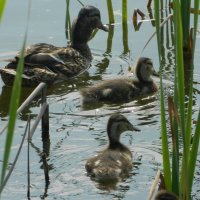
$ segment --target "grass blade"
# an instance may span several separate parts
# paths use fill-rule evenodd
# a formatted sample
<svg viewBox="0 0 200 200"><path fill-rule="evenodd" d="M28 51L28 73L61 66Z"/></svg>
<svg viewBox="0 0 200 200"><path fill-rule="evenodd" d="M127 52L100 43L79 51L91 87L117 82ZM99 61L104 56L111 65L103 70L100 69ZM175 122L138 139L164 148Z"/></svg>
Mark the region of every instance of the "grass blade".
<svg viewBox="0 0 200 200"><path fill-rule="evenodd" d="M191 0L185 0L181 1L181 11L180 9L182 18L183 36L183 43L184 47L189 48L189 37L190 21L190 14Z"/></svg>
<svg viewBox="0 0 200 200"><path fill-rule="evenodd" d="M189 192L191 193L193 181L196 163L198 151L200 136L200 111L199 111L196 127L195 133L193 138L193 142L191 152L189 163L189 176L188 174L189 180Z"/></svg>
<svg viewBox="0 0 200 200"><path fill-rule="evenodd" d="M200 4L199 0L195 0L194 3L194 9L196 12L194 12L194 26L192 38L193 40L192 56L191 77L189 99L188 109L187 116L187 133L188 147L190 144L191 138L191 134L192 128L191 130L192 124L192 114L193 96L193 73L194 65L193 60L194 62L194 56L196 40L196 36L198 25L198 16L199 2ZM200 110L196 126L195 134L194 134L191 152L190 151L190 156L188 165L189 173L188 177L189 185L189 191L191 194L192 189L194 173L195 171L195 167L197 156L198 149L200 136ZM191 148L186 149L189 151L190 149Z"/></svg>
<svg viewBox="0 0 200 200"><path fill-rule="evenodd" d="M171 191L171 175L170 166L168 142L167 135L166 118L164 100L163 88L162 77L162 67L160 57L161 59L161 52L160 39L161 35L160 26L160 15L159 11L160 5L160 1L158 1L154 0L155 14L156 22L157 40L159 57L160 69L161 76L160 77L160 101L161 119L161 128L162 146L163 164L163 168L165 185L167 190Z"/></svg>
<svg viewBox="0 0 200 200"><path fill-rule="evenodd" d="M27 22L25 35L20 57L17 67L17 74L15 78L13 86L12 91L9 109L9 119L7 133L3 160L2 171L0 179L1 188L4 181L6 173L7 166L9 161L10 151L14 134L14 131L16 119L17 109L19 104L21 91L21 86L23 69L24 61L24 51L27 38L28 27L30 16L31 0L29 0L28 14L28 18ZM2 193L2 187L0 190Z"/></svg>
<svg viewBox="0 0 200 200"><path fill-rule="evenodd" d="M194 25L193 40L193 47L192 51L193 49L192 54L193 59L194 57L195 48L196 40L196 35L198 28L198 19L199 13L198 13L200 2L200 0L195 0L194 3L194 11L195 9L194 16Z"/></svg>
<svg viewBox="0 0 200 200"><path fill-rule="evenodd" d="M6 3L6 0L0 0L0 23L3 15L3 13Z"/></svg>
<svg viewBox="0 0 200 200"><path fill-rule="evenodd" d="M178 133L177 129L175 124L179 124L179 119L178 112L174 104L173 99L172 97L168 97L168 108L170 123L171 132L172 144L172 192L177 193L175 194L179 195L179 156Z"/></svg>
<svg viewBox="0 0 200 200"><path fill-rule="evenodd" d="M4 155L3 162L1 180L1 184L2 186L5 177L7 165L9 160L10 151L12 143L14 133L16 118L16 113L19 103L20 96L21 90L21 77L23 70L23 66L24 62L23 58L24 54L25 42L24 42L21 55L20 54L20 59L18 64L17 67L17 74L15 78L14 85L13 84L11 99L9 109L9 119L7 132L6 143L4 151Z"/></svg>

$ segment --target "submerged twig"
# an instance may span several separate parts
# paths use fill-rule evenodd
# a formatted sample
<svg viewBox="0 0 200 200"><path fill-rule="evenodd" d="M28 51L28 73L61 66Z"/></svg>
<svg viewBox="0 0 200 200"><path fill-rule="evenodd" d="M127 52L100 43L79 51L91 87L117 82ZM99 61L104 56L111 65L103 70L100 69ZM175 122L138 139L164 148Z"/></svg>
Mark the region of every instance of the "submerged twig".
<svg viewBox="0 0 200 200"><path fill-rule="evenodd" d="M22 140L21 142L15 158L9 171L7 175L4 180L4 181L1 186L0 190L0 194L1 193L9 178L12 173L17 161L23 145L25 138L28 128L28 122L25 129L22 139Z"/></svg>
<svg viewBox="0 0 200 200"><path fill-rule="evenodd" d="M27 151L27 198L30 200L30 144L28 139L27 143L28 142L27 146L28 144ZM27 123L28 125L28 138L30 138L30 115L29 115Z"/></svg>
<svg viewBox="0 0 200 200"><path fill-rule="evenodd" d="M148 8L152 7L151 6L152 0L148 0L147 7Z"/></svg>
<svg viewBox="0 0 200 200"><path fill-rule="evenodd" d="M139 9L135 9L133 15L132 19L135 30L135 31L139 30L140 27L142 23L142 22L141 20L138 24L138 20L137 16L140 15L143 21L146 17L146 15Z"/></svg>
<svg viewBox="0 0 200 200"><path fill-rule="evenodd" d="M160 170L158 170L153 182L151 186L148 198L148 200L151 200L155 192L156 188L158 185L160 178L161 173Z"/></svg>

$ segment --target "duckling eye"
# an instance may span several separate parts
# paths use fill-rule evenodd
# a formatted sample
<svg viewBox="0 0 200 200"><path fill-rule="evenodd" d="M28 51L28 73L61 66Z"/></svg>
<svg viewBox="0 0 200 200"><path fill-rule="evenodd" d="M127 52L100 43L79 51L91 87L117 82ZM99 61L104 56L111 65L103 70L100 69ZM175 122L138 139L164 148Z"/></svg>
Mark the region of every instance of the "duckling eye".
<svg viewBox="0 0 200 200"><path fill-rule="evenodd" d="M153 63L150 61L149 61L145 63L149 66L153 66Z"/></svg>

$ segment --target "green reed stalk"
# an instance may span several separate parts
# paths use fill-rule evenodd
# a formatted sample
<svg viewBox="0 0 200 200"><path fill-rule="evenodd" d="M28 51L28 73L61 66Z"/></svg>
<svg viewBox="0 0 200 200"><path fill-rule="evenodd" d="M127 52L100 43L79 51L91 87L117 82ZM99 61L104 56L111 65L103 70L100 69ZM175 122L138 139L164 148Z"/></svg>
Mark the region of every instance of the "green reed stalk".
<svg viewBox="0 0 200 200"><path fill-rule="evenodd" d="M71 0L66 0L66 11L65 26L65 31L66 39L71 39L71 28L70 13L69 9L70 1Z"/></svg>
<svg viewBox="0 0 200 200"><path fill-rule="evenodd" d="M112 4L112 0L107 0L107 7L109 19L109 24L111 24L115 22L113 8Z"/></svg>
<svg viewBox="0 0 200 200"><path fill-rule="evenodd" d="M4 180L6 173L6 171L9 161L11 147L14 134L15 125L16 119L17 115L16 117L18 106L20 101L21 89L22 76L24 63L24 51L26 43L28 30L28 24L30 16L31 2L31 0L29 0L28 15L27 25L22 48L20 58L17 67L17 74L15 78L13 86L12 91L9 109L9 116L8 127L6 137L4 153L3 162L1 173L0 182L0 195L5 185L3 185Z"/></svg>
<svg viewBox="0 0 200 200"><path fill-rule="evenodd" d="M181 6L179 0L174 0L174 13L175 33L175 46L176 66L176 75L175 80L177 87L176 92L177 90L177 97L178 101L176 103L178 107L179 111L180 121L180 126L179 124L180 132L182 137L183 151L182 165L180 185L181 185L180 192L180 194L183 194L183 198L185 199L189 199L188 182L188 168L189 152L186 150L189 148L186 136L186 129L185 102L185 91L184 76L184 72L183 51L183 39L182 20L181 15L180 10L181 12Z"/></svg>
<svg viewBox="0 0 200 200"><path fill-rule="evenodd" d="M23 58L24 56L25 40L22 49L22 53L21 53L19 62L17 66L17 74L15 78L14 85L13 85L11 97L9 109L9 117L7 133L6 138L6 142L4 152L3 164L2 168L1 181L1 186L2 186L5 176L7 167L9 160L10 152L13 138L14 134L15 125L16 119L16 114L18 107L20 99L21 89L21 83L22 79L21 76L23 72L24 59ZM1 191L4 189L2 188L0 190Z"/></svg>
<svg viewBox="0 0 200 200"><path fill-rule="evenodd" d="M195 131L192 145L190 144L192 133L192 116L193 94L193 68L194 66L193 61L195 48L196 38L196 34L198 22L198 18L199 0L194 0L194 10L196 11L194 15L194 29L192 37L193 41L192 52L191 68L192 72L189 81L189 100L186 114L185 112L186 110L185 101L185 76L183 56L184 40L185 24L189 24L188 19L185 22L185 16L180 15L186 13L182 11L184 7L187 11L189 6L190 11L190 1L185 1L173 0L174 10L174 33L175 49L175 64L176 68L175 73L174 98L174 104L172 98L168 99L169 105L170 125L172 138L172 188L171 183L167 183L167 179L171 178L165 171L166 169L166 160L164 160L165 156L163 155L163 160L164 178L167 190L171 190L177 194L180 199L189 200L191 196L192 187L195 169L200 137L200 112L199 110L198 118ZM162 144L163 154L169 154L164 151L168 151L167 146L163 143L167 142L167 136L165 116L164 109L164 100L162 92L163 91L162 84L162 73L161 76L160 86L161 94L161 124ZM159 57L161 56L160 53L161 49L160 44L161 31L159 31L159 12L160 8L159 1L154 0L155 12L158 45ZM179 146L183 147L182 151L181 176L179 178ZM178 139L181 135L181 140ZM179 144L180 140L182 142ZM162 72L162 68L160 71Z"/></svg>
<svg viewBox="0 0 200 200"><path fill-rule="evenodd" d="M172 115L170 118L171 122L171 128L170 133L171 131L172 145L172 192L176 193L178 196L180 192L179 179L180 175L179 177L179 139L178 124L179 120L178 117L178 113L176 109L175 105L171 97L171 100L171 101L173 105L172 111L173 111ZM168 102L170 98L170 97L168 97ZM170 106L168 108L170 111ZM170 116L170 112L169 111L169 116Z"/></svg>
<svg viewBox="0 0 200 200"><path fill-rule="evenodd" d="M106 52L108 55L112 50L112 44L114 33L114 26L110 26L109 29L107 41L107 45Z"/></svg>
<svg viewBox="0 0 200 200"><path fill-rule="evenodd" d="M3 13L6 3L6 0L0 0L0 23L3 15Z"/></svg>
<svg viewBox="0 0 200 200"><path fill-rule="evenodd" d="M191 193L192 189L194 175L196 164L197 157L199 144L200 136L200 111L199 109L199 113L196 126L195 135L194 133L192 148L190 154L189 165L188 169L189 168L188 174L189 180L189 193Z"/></svg>
<svg viewBox="0 0 200 200"><path fill-rule="evenodd" d="M128 40L128 27L127 22L123 22L122 25L122 32L123 30L122 35L123 45L124 49L123 53L125 54L129 52L130 50L129 51Z"/></svg>
<svg viewBox="0 0 200 200"><path fill-rule="evenodd" d="M127 0L122 0L122 23L127 23Z"/></svg>
<svg viewBox="0 0 200 200"><path fill-rule="evenodd" d="M187 48L188 50L189 48L189 40L190 24L190 12L191 4L191 0L182 0L181 3L181 11L180 9L181 13L182 20L183 34L183 46Z"/></svg>
<svg viewBox="0 0 200 200"><path fill-rule="evenodd" d="M160 65L160 74L161 72L160 81L160 100L161 118L161 128L162 146L163 165L164 179L166 187L167 190L171 191L171 175L170 166L168 142L167 133L166 118L164 100L163 88L162 75L162 67L160 57L161 59L161 45L160 47L161 42L159 41L161 41L160 36L161 38L160 29L160 15L159 11L160 5L160 1L154 0L155 14L156 22L157 40L159 57Z"/></svg>
<svg viewBox="0 0 200 200"><path fill-rule="evenodd" d="M189 170L189 176L188 174L189 180L189 193L191 193L192 189L194 173L195 171L195 166L197 158L197 154L199 145L200 133L200 111L199 114L197 121L196 128L194 136L191 150L189 160L188 166ZM198 25L198 12L200 2L199 0L195 0L194 3L194 8L196 12L194 14L194 24L193 39L192 60L192 64L191 83L193 83L193 73L194 65L193 60L194 62L194 56L196 40L196 36ZM190 84L190 92L187 116L187 140L191 141L191 137L192 133L191 134L192 118L192 103L193 97L192 99L193 89L193 84ZM190 151L190 147L186 150ZM189 142L188 147L190 144Z"/></svg>

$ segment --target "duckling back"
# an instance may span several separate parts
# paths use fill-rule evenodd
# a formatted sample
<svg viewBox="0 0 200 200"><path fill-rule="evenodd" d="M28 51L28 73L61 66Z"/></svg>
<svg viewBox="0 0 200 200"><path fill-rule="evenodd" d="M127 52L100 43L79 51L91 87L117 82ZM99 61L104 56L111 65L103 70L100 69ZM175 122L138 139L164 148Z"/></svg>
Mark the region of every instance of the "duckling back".
<svg viewBox="0 0 200 200"><path fill-rule="evenodd" d="M88 160L87 161L85 167L89 175L93 176L97 181L104 182L114 182L126 177L129 173L132 167L132 154L130 150L124 145L120 142L120 136L123 132L128 131L140 131L140 130L133 126L128 120L125 116L118 114L114 114L109 118L107 126L107 131L109 142L109 144L107 148L99 153L98 155Z"/></svg>
<svg viewBox="0 0 200 200"><path fill-rule="evenodd" d="M109 150L107 150L103 152L97 156L88 160L86 163L85 168L89 175L90 175L96 180L100 182L112 182L119 181L119 180L128 176L130 171L132 168L132 154L127 148L125 151Z"/></svg>
<svg viewBox="0 0 200 200"><path fill-rule="evenodd" d="M107 102L116 102L114 103L121 102L128 102L139 97L156 92L158 89L155 83L154 82L144 83L140 82L136 79L132 78L119 78L117 79L113 79L104 81L96 85L81 89L80 92L83 98L83 103L96 102L102 102L100 101Z"/></svg>

